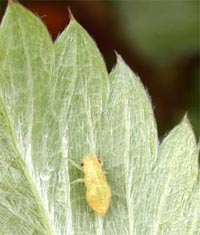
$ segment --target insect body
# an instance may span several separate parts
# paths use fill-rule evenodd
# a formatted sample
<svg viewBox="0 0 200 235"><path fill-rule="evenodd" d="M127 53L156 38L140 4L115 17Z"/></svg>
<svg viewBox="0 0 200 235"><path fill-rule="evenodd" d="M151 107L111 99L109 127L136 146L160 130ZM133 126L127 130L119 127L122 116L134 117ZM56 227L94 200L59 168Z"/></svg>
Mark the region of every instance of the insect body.
<svg viewBox="0 0 200 235"><path fill-rule="evenodd" d="M100 215L105 216L110 205L111 197L111 193L110 188L107 182L107 180L105 174L102 169L101 162L100 162L95 154L88 154L83 156L82 163L81 165L85 174L83 181L85 183L86 189L86 199L90 207Z"/></svg>

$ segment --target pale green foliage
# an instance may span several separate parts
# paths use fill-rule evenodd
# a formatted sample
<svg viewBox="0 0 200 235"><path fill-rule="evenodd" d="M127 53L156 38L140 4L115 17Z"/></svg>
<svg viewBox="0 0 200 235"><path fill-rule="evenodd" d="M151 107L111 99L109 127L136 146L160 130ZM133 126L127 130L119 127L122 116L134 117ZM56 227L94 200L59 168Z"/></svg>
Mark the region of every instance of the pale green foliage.
<svg viewBox="0 0 200 235"><path fill-rule="evenodd" d="M194 135L188 120L184 118L182 122L170 132L159 147L156 126L150 100L139 79L124 62L119 55L116 66L111 73L109 79L103 59L92 39L82 27L73 18L68 26L53 45L48 33L42 22L26 9L16 3L11 3L6 12L0 30L0 191L0 235L94 235L166 235L198 235L200 230L200 190L198 174L198 151ZM66 158L69 158L77 163L81 162L82 155L88 153L95 153L103 157L104 165L112 192L112 199L111 206L105 218L100 217L88 208L85 198L85 185L70 185L69 182L82 177L82 173L72 166Z"/></svg>

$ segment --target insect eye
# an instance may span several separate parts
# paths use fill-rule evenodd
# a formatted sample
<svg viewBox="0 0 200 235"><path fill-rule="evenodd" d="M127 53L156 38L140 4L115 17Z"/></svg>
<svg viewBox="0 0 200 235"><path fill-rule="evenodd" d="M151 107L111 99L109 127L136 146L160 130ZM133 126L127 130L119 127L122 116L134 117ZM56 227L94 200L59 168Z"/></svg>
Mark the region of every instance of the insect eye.
<svg viewBox="0 0 200 235"><path fill-rule="evenodd" d="M102 161L98 159L98 161L101 165Z"/></svg>
<svg viewBox="0 0 200 235"><path fill-rule="evenodd" d="M81 164L81 167L85 166L84 165L83 161Z"/></svg>

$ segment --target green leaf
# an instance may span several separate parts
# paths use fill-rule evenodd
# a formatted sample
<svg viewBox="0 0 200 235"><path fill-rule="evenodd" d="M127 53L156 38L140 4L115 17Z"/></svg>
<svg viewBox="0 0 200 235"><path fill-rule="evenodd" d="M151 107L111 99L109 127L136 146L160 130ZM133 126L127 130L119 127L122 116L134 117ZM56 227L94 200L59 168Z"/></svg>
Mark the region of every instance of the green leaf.
<svg viewBox="0 0 200 235"><path fill-rule="evenodd" d="M8 7L1 26L0 31L0 95L2 100L1 105L1 137L0 148L1 180L0 188L1 194L0 223L4 225L0 229L0 234L53 234L50 216L47 212L48 204L52 199L46 200L50 186L46 178L51 176L46 174L46 169L53 156L52 154L48 154L47 139L49 124L47 127L48 117L48 110L45 108L49 106L48 97L50 93L50 78L54 64L52 43L49 35L46 29L40 20L17 3L11 3Z"/></svg>
<svg viewBox="0 0 200 235"><path fill-rule="evenodd" d="M111 92L107 107L104 112L103 121L103 130L100 145L102 149L102 154L106 160L109 171L108 178L111 183L112 191L113 195L111 209L108 215L116 226L110 226L109 220L106 224L105 230L110 234L134 234L136 230L136 224L138 219L138 213L135 213L140 206L143 195L143 185L157 158L157 149L158 145L157 132L153 112L149 98L145 91L145 90L139 79L124 62L119 55L116 67L110 74L111 86Z"/></svg>
<svg viewBox="0 0 200 235"><path fill-rule="evenodd" d="M148 210L151 215L149 223L149 228L150 234L197 234L197 225L199 228L199 219L194 205L199 204L200 194L195 188L197 183L198 173L198 152L196 142L193 131L186 117L185 117L182 122L167 135L160 146L159 151L159 157L153 172L152 179L149 189L149 197L147 207L151 209ZM189 233L186 233L187 228ZM190 228L190 224L192 224Z"/></svg>
<svg viewBox="0 0 200 235"><path fill-rule="evenodd" d="M56 63L55 70L55 79L56 86L55 94L56 106L59 124L60 137L63 143L62 155L68 157L76 162L81 162L81 156L85 153L95 153L97 148L97 132L95 127L99 120L107 99L108 94L108 76L104 62L94 42L83 28L72 18L69 25L56 41L55 46ZM71 206L74 213L72 213L74 225L71 229L76 234L82 234L84 229L85 234L95 234L95 226L91 223L87 224L87 229L85 226L89 216L93 222L95 214L87 213L88 209L85 199L85 191L84 186L74 185L71 189ZM79 177L81 177L80 172L72 166L70 173L70 180L73 181Z"/></svg>
<svg viewBox="0 0 200 235"><path fill-rule="evenodd" d="M96 45L84 29L72 17L70 24L57 40L54 46L55 46L56 61L55 72L56 83L55 98L57 102L56 106L59 107L59 119L63 133L67 139L68 145L74 147L68 150L68 154L71 159L80 160L80 156L84 153L91 152L96 152L96 131L95 127L100 118L102 111L105 106L109 92L108 76L103 59L96 46Z"/></svg>
<svg viewBox="0 0 200 235"><path fill-rule="evenodd" d="M132 235L179 234L189 235L198 234L199 228L199 207L200 196L197 159L198 153L194 134L187 119L172 130L159 147L156 125L150 99L140 80L131 70L119 56L115 67L109 77L102 57L96 45L86 31L72 17L69 25L53 44L47 31L42 22L34 15L17 3L10 3L3 20L0 30L0 186L0 234L5 235L17 234L36 235L61 235L72 234L77 235L128 234ZM80 164L82 155L87 153L95 153L103 158L107 177L112 193L111 206L106 216L102 218L89 208L85 199L85 185L70 185L71 182L84 175L68 162L68 158Z"/></svg>
<svg viewBox="0 0 200 235"><path fill-rule="evenodd" d="M0 126L1 130L0 135L0 169L1 167L0 176L0 224L1 222L0 234L46 234L53 234L52 229L50 222L47 218L43 204L41 198L38 193L38 190L27 167L23 161L21 154L19 150L16 142L16 138L12 130L12 129L4 106L0 98Z"/></svg>

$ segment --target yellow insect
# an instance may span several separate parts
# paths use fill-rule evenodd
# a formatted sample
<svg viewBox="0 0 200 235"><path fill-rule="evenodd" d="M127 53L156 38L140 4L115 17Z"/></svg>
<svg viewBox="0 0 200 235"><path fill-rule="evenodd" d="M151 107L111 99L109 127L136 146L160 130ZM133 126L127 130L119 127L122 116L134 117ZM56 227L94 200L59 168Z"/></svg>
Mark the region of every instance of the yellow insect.
<svg viewBox="0 0 200 235"><path fill-rule="evenodd" d="M101 216L105 216L110 205L111 197L111 191L106 178L105 173L102 169L102 165L100 160L99 160L95 154L87 154L83 156L81 165L82 169L85 174L84 178L76 180L76 182L84 182L84 183L86 187L86 199L89 206Z"/></svg>

